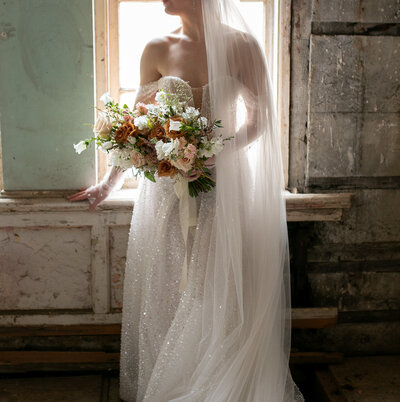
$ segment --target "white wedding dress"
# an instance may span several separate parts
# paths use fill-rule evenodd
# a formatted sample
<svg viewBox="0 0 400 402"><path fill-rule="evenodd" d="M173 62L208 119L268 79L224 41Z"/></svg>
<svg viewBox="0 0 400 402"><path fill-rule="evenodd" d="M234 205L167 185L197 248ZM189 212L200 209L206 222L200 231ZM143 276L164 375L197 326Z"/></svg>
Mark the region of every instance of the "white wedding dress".
<svg viewBox="0 0 400 402"><path fill-rule="evenodd" d="M190 227L187 247L188 253L188 278L185 290L181 295L179 290L185 251L179 216L179 200L175 192L172 179L162 177L154 183L146 179L141 181L138 199L134 206L129 237L124 281L120 365L120 399L129 402L140 402L144 401L157 402L178 401L182 388L195 371L197 362L193 352L201 340L201 309L205 279L205 267L212 262L216 231L215 218L215 190L207 193L202 193L196 198L197 208L197 226ZM191 88L188 83L177 77L167 76L141 87L141 99L147 99L159 89L163 89L167 92L179 92L193 95L193 106L201 108L202 115L210 118L210 107L208 85L201 88ZM208 399L198 391L195 397L188 399L192 402L202 402ZM231 315L236 317L233 305ZM212 402L230 402L216 400Z"/></svg>
<svg viewBox="0 0 400 402"><path fill-rule="evenodd" d="M120 397L125 401L140 401L165 402L174 398L174 394L183 378L193 370L194 359L191 353L192 345L198 342L199 307L197 303L201 302L202 289L204 280L202 267L206 266L210 247L213 243L213 219L215 212L215 192L202 193L196 198L198 226L190 228L188 240L188 280L185 292L181 295L179 288L185 251L179 216L179 200L174 190L173 179L162 177L154 183L146 179L140 182L138 199L134 206L129 237L124 282L122 320L120 376ZM180 91L193 96L193 106L200 107L202 116L209 117L209 107L207 85L202 88L192 88L184 81L177 77L167 76L141 87L143 97L147 98L160 89L173 93Z"/></svg>

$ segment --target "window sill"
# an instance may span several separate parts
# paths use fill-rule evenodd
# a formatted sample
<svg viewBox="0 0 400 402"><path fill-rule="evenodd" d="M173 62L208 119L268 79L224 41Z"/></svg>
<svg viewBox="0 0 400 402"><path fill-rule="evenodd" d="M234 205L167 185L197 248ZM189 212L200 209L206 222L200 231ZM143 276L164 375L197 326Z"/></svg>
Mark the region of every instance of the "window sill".
<svg viewBox="0 0 400 402"><path fill-rule="evenodd" d="M291 222L318 221L341 221L343 209L351 208L353 193L306 194L296 194L285 191L287 215L287 220ZM65 197L72 192L37 192L32 191L28 192L2 192L0 196L0 213L14 212L79 211L86 211L88 207L88 201L76 202L70 202ZM110 194L110 196L97 207L96 211L105 211L109 210L116 211L131 211L138 194L138 189L121 189Z"/></svg>

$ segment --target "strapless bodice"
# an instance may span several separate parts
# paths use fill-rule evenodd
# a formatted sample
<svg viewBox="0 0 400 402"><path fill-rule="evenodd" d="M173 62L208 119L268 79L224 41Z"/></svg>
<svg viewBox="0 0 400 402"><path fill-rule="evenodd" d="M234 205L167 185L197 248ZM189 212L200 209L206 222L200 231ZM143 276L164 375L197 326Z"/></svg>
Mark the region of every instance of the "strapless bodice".
<svg viewBox="0 0 400 402"><path fill-rule="evenodd" d="M140 86L137 96L137 101L149 102L157 91L162 89L167 92L171 93L175 93L183 97L193 97L189 102L189 105L200 109L201 115L210 118L209 83L201 87L191 87L188 82L177 76L164 76L159 79Z"/></svg>

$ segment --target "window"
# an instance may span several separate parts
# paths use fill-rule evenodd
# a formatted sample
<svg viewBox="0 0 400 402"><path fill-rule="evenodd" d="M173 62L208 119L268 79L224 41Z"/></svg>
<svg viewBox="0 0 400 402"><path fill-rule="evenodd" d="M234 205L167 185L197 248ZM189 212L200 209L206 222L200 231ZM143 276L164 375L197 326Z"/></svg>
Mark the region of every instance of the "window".
<svg viewBox="0 0 400 402"><path fill-rule="evenodd" d="M180 25L180 17L166 15L161 1L119 0L95 0L95 15L96 103L103 92L109 91L112 97L132 107L140 80L139 72L140 57L145 44L152 38L173 30ZM290 0L241 0L239 6L265 51L273 84L274 97L277 101L277 115L280 122L282 149L286 182L288 181L288 151L289 87L289 54ZM102 177L108 168L105 154L98 151L97 159L98 163L98 178ZM136 182L129 178L125 186L134 187Z"/></svg>

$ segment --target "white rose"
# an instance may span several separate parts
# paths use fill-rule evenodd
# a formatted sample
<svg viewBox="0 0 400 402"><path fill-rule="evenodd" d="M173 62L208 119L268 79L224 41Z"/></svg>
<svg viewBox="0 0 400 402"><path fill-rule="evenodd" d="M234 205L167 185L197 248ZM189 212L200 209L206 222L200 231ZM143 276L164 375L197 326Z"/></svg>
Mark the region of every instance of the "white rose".
<svg viewBox="0 0 400 402"><path fill-rule="evenodd" d="M136 117L134 120L134 124L140 129L138 130L142 130L146 128L147 128L147 115L143 115L143 116Z"/></svg>
<svg viewBox="0 0 400 402"><path fill-rule="evenodd" d="M113 100L110 96L109 92L107 92L103 94L100 98L101 101L105 104L106 104L113 101Z"/></svg>
<svg viewBox="0 0 400 402"><path fill-rule="evenodd" d="M83 141L78 142L77 144L73 144L74 147L76 152L79 154L85 150L87 149L86 143Z"/></svg>

